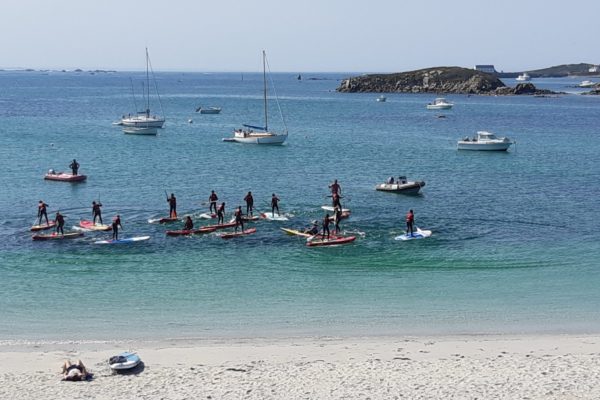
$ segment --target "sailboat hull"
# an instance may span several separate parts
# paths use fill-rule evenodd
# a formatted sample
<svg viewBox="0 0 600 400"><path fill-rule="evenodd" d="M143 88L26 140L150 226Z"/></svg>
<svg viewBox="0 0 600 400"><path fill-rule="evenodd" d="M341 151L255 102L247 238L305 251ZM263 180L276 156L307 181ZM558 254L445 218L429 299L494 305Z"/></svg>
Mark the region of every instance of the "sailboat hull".
<svg viewBox="0 0 600 400"><path fill-rule="evenodd" d="M160 118L141 118L128 118L122 119L121 124L128 127L147 128L162 128L164 124L165 120Z"/></svg>
<svg viewBox="0 0 600 400"><path fill-rule="evenodd" d="M284 143L287 139L288 134L276 134L267 133L263 134L249 134L245 137L238 136L234 136L231 141L239 143L252 144L275 145L280 145Z"/></svg>

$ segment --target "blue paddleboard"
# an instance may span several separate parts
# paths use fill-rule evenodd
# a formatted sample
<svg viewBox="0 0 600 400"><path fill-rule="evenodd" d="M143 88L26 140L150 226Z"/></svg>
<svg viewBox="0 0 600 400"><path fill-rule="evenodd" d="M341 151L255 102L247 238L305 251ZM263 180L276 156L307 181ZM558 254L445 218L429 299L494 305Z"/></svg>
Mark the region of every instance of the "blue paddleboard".
<svg viewBox="0 0 600 400"><path fill-rule="evenodd" d="M422 230L418 228L417 227L416 231L411 234L403 234L395 237L394 239L397 240L407 241L408 240L421 239L426 238L431 236L432 232L428 230Z"/></svg>
<svg viewBox="0 0 600 400"><path fill-rule="evenodd" d="M115 240L103 240L94 242L94 244L128 244L137 242L141 241L145 241L150 239L150 236L139 236L141 237L136 237L126 238Z"/></svg>

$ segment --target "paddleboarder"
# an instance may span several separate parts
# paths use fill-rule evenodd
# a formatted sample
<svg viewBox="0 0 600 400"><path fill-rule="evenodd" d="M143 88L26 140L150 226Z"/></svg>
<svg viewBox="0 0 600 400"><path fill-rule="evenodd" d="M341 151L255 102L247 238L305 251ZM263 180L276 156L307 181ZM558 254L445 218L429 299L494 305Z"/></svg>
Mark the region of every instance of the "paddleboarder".
<svg viewBox="0 0 600 400"><path fill-rule="evenodd" d="M241 226L241 231L244 232L243 216L242 212L242 208L243 207L239 206L234 213L235 221L235 226L234 231L237 232L238 226Z"/></svg>
<svg viewBox="0 0 600 400"><path fill-rule="evenodd" d="M169 218L177 218L177 213L176 208L177 206L176 199L173 193L172 192L170 197L167 197L167 201L169 204L170 209L169 212Z"/></svg>
<svg viewBox="0 0 600 400"><path fill-rule="evenodd" d="M413 236L414 215L414 214L412 209L410 209L408 213L406 215L406 232L407 236Z"/></svg>
<svg viewBox="0 0 600 400"><path fill-rule="evenodd" d="M276 195L274 192L272 195L271 203L272 211L272 217L274 217L275 209L277 210L277 214L279 215L280 214L279 210L278 203L280 200Z"/></svg>
<svg viewBox="0 0 600 400"><path fill-rule="evenodd" d="M340 231L340 225L339 225L342 218L342 212L341 207L335 207L334 210L334 220L335 224L334 227L334 231L337 235Z"/></svg>
<svg viewBox="0 0 600 400"><path fill-rule="evenodd" d="M328 186L331 190L332 195L336 194L340 194L341 196L341 187L338 183L337 179L336 178L332 184Z"/></svg>
<svg viewBox="0 0 600 400"><path fill-rule="evenodd" d="M59 234L64 235L64 229L63 231L64 223L64 218L62 214L61 215L59 211L58 210L55 217L56 229L56 234Z"/></svg>
<svg viewBox="0 0 600 400"><path fill-rule="evenodd" d="M47 214L47 209L48 205L46 204L41 200L40 200L38 204L38 215L37 213L38 219L38 225L41 225L42 217L44 217L46 221L46 225L49 225L49 222Z"/></svg>
<svg viewBox="0 0 600 400"><path fill-rule="evenodd" d="M184 229L185 230L189 230L189 231L193 230L193 222L190 216L187 216L185 220Z"/></svg>
<svg viewBox="0 0 600 400"><path fill-rule="evenodd" d="M335 193L333 193L332 196L332 207L342 209L342 206L340 202L341 197L339 194Z"/></svg>
<svg viewBox="0 0 600 400"><path fill-rule="evenodd" d="M251 192L250 190L246 196L245 196L244 200L246 203L246 214L252 216L253 214L253 204L254 200Z"/></svg>
<svg viewBox="0 0 600 400"><path fill-rule="evenodd" d="M218 218L217 224L220 225L224 223L225 206L225 202L222 202L218 209L216 209L217 218Z"/></svg>
<svg viewBox="0 0 600 400"><path fill-rule="evenodd" d="M311 227L305 229L304 233L310 234L313 235L317 235L319 232L318 222L317 220L313 220L312 223Z"/></svg>
<svg viewBox="0 0 600 400"><path fill-rule="evenodd" d="M116 215L116 216L117 217L113 218L112 227L112 239L114 240L118 240L118 230L120 226L121 230L123 228L121 224L120 215Z"/></svg>
<svg viewBox="0 0 600 400"><path fill-rule="evenodd" d="M330 235L329 225L331 221L331 219L328 213L327 213L324 218L323 220L323 224L322 235L324 239L326 235L326 238L329 239Z"/></svg>
<svg viewBox="0 0 600 400"><path fill-rule="evenodd" d="M214 190L212 190L210 195L209 198L210 207L209 208L209 212L212 212L214 207L214 213L217 213L217 205L218 197Z"/></svg>
<svg viewBox="0 0 600 400"><path fill-rule="evenodd" d="M103 222L101 214L101 210L102 204L99 202L94 201L93 200L92 205L93 223L95 226L96 222L97 217L98 218L101 225Z"/></svg>
<svg viewBox="0 0 600 400"><path fill-rule="evenodd" d="M80 164L75 160L77 159L73 159L72 163L69 165L69 169L70 167L72 171L72 175L78 175L78 170L80 166Z"/></svg>

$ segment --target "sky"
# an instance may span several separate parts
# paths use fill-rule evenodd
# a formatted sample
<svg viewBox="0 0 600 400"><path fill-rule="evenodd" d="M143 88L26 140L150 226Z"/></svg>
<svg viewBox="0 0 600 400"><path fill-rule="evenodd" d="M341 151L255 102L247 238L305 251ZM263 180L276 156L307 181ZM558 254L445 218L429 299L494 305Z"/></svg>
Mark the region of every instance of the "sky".
<svg viewBox="0 0 600 400"><path fill-rule="evenodd" d="M503 1L447 0L345 0L236 0L2 0L0 11L0 68L141 70L145 67L144 48L148 46L154 71L261 71L261 50L266 49L272 71L299 72L396 72L435 66L456 66L471 67L476 64L494 64L499 71L523 71L567 63L600 63L599 43L600 39L600 0L507 0Z"/></svg>

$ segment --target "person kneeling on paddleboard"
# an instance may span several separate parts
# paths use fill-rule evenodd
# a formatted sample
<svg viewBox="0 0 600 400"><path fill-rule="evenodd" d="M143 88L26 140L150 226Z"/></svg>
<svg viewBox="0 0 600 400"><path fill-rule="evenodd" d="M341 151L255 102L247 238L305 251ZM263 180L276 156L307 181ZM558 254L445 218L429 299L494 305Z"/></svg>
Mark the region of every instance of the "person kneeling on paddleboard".
<svg viewBox="0 0 600 400"><path fill-rule="evenodd" d="M253 197L251 192L249 191L247 195L245 196L244 200L246 203L246 214L252 216L253 214Z"/></svg>
<svg viewBox="0 0 600 400"><path fill-rule="evenodd" d="M96 222L97 217L98 218L101 225L103 223L101 214L101 210L102 204L99 202L92 201L92 205L93 223L95 226Z"/></svg>
<svg viewBox="0 0 600 400"><path fill-rule="evenodd" d="M217 213L217 203L218 197L214 190L213 191L212 189L211 194L209 197L210 206L209 208L209 212L212 212L214 207L214 212Z"/></svg>
<svg viewBox="0 0 600 400"><path fill-rule="evenodd" d="M241 231L244 232L243 215L241 206L239 206L237 210L236 210L234 214L235 220L235 226L234 231L237 232L238 226L241 226Z"/></svg>
<svg viewBox="0 0 600 400"><path fill-rule="evenodd" d="M112 236L113 240L118 240L118 230L120 226L121 230L123 228L121 224L120 215L115 215L117 216L113 219L112 226Z"/></svg>
<svg viewBox="0 0 600 400"><path fill-rule="evenodd" d="M55 218L56 228L56 234L58 234L60 232L61 235L64 235L64 229L63 231L64 223L64 218L62 214L59 214L61 213L57 211Z"/></svg>
<svg viewBox="0 0 600 400"><path fill-rule="evenodd" d="M324 218L323 221L323 228L322 235L324 239L326 235L327 240L328 238L329 240L330 234L329 225L331 220L328 213L327 213Z"/></svg>
<svg viewBox="0 0 600 400"><path fill-rule="evenodd" d="M72 163L69 165L69 169L70 167L72 171L72 175L78 175L78 171L80 164L75 160L77 159L73 159Z"/></svg>
<svg viewBox="0 0 600 400"><path fill-rule="evenodd" d="M167 203L168 201L170 207L169 214L169 218L176 218L177 216L176 206L177 207L176 199L173 193L172 192L170 197L167 197Z"/></svg>
<svg viewBox="0 0 600 400"><path fill-rule="evenodd" d="M215 207L218 219L217 224L220 225L224 223L225 206L225 202L222 202L218 209L217 210L215 205Z"/></svg>
<svg viewBox="0 0 600 400"><path fill-rule="evenodd" d="M41 200L40 200L38 204L38 225L41 225L42 217L45 217L46 223L46 225L49 225L49 222L47 214L47 209L48 205L46 204Z"/></svg>
<svg viewBox="0 0 600 400"><path fill-rule="evenodd" d="M274 217L275 209L277 209L277 213L278 215L280 214L279 210L278 203L280 200L276 195L274 192L272 195L271 203L272 211L272 217Z"/></svg>
<svg viewBox="0 0 600 400"><path fill-rule="evenodd" d="M187 216L185 221L184 230L193 230L193 222L190 216Z"/></svg>
<svg viewBox="0 0 600 400"><path fill-rule="evenodd" d="M413 236L414 216L413 210L411 208L408 213L406 215L406 234L410 236Z"/></svg>

